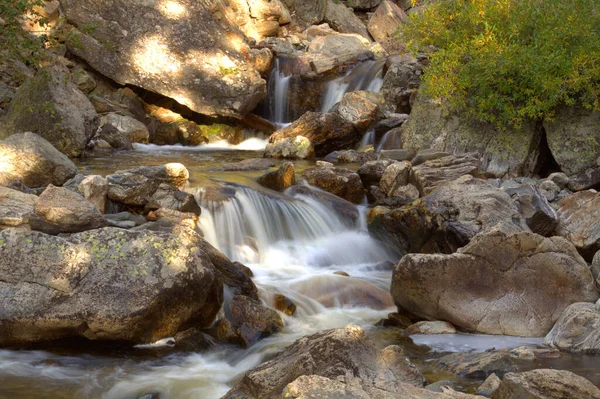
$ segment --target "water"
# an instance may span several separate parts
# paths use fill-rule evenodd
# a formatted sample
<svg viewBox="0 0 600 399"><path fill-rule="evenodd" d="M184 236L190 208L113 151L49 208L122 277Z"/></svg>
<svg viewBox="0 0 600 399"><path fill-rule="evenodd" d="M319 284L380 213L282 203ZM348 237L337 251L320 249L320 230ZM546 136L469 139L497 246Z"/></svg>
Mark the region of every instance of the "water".
<svg viewBox="0 0 600 399"><path fill-rule="evenodd" d="M291 77L293 76L283 69L283 65L287 59L286 57L277 57L276 59L268 81L267 88L268 93L266 103L268 114L267 119L277 125L282 125L290 122L290 115L288 103L289 87Z"/></svg>

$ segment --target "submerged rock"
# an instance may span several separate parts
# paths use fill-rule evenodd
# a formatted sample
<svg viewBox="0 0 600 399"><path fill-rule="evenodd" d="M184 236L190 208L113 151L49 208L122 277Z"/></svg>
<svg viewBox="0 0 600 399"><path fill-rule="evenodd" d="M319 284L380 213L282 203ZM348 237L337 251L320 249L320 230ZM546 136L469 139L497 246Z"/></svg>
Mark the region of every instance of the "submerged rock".
<svg viewBox="0 0 600 399"><path fill-rule="evenodd" d="M246 159L238 162L222 164L222 165L216 168L212 168L210 171L212 172L217 171L243 171L264 170L276 165L273 161L266 159L259 159L255 158L253 159Z"/></svg>
<svg viewBox="0 0 600 399"><path fill-rule="evenodd" d="M309 183L335 195L354 203L361 203L365 194L361 179L355 171L343 168L320 167L308 169L303 173Z"/></svg>
<svg viewBox="0 0 600 399"><path fill-rule="evenodd" d="M544 339L544 344L562 350L575 353L594 354L600 354L600 305L589 303L574 303L565 309L552 329Z"/></svg>
<svg viewBox="0 0 600 399"><path fill-rule="evenodd" d="M492 399L561 399L566 398L589 399L596 399L600 398L600 390L589 381L569 371L563 370L540 369L522 373L509 373L505 375L496 391L492 395Z"/></svg>
<svg viewBox="0 0 600 399"><path fill-rule="evenodd" d="M455 353L447 355L439 359L436 363L437 367L455 375L470 378L484 379L494 374L502 378L506 373L519 371L518 367L512 360L508 350L499 350L497 351L488 351L480 353Z"/></svg>

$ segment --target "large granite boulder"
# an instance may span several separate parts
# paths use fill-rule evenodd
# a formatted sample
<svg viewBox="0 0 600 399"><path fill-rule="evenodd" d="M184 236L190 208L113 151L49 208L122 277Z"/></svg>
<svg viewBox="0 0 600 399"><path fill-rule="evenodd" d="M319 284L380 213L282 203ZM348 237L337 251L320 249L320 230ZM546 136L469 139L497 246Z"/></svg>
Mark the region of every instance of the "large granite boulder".
<svg viewBox="0 0 600 399"><path fill-rule="evenodd" d="M380 107L383 103L383 98L378 93L367 91L355 91L344 94L344 95L337 109L337 113L341 115L345 119L353 124L356 129L360 131L366 131L371 123L376 122L379 116L379 111Z"/></svg>
<svg viewBox="0 0 600 399"><path fill-rule="evenodd" d="M346 200L357 204L362 202L365 194L361 179L357 173L349 169L329 167L318 167L305 170L304 175L308 183L340 197Z"/></svg>
<svg viewBox="0 0 600 399"><path fill-rule="evenodd" d="M392 37L393 34L397 32L398 26L406 20L407 16L402 9L393 2L388 0L383 0L369 19L367 27L370 34L378 43L383 43Z"/></svg>
<svg viewBox="0 0 600 399"><path fill-rule="evenodd" d="M584 378L566 370L540 369L522 373L509 373L505 375L497 390L493 392L491 399L561 399L566 398L589 399L596 399L600 398L600 390L589 381Z"/></svg>
<svg viewBox="0 0 600 399"><path fill-rule="evenodd" d="M556 229L555 234L566 238L574 244L580 252L587 260L591 261L594 255L600 248L600 194L592 190L575 193L562 199L559 203L560 207L557 213L559 221Z"/></svg>
<svg viewBox="0 0 600 399"><path fill-rule="evenodd" d="M370 49L368 40L361 36L356 34L340 34L336 35L319 36L313 39L309 46L307 54L303 57L310 65L313 72L317 74L323 74L334 70L334 69L355 64L360 61L372 58L373 54Z"/></svg>
<svg viewBox="0 0 600 399"><path fill-rule="evenodd" d="M524 336L543 336L548 333L565 308L574 302L595 302L599 297L589 267L569 242L560 237L548 238L504 224L479 235L458 252L450 255L408 254L394 268L391 291L397 306L407 310L421 317L447 321L467 331L494 334Z"/></svg>
<svg viewBox="0 0 600 399"><path fill-rule="evenodd" d="M35 77L27 80L19 89L11 102L4 120L4 128L0 127L0 138L5 138L9 135L24 132L34 132L49 141L59 151L70 157L78 157L82 154L87 144L95 134L99 124L98 115L88 99L71 80L67 67L56 64L40 70Z"/></svg>
<svg viewBox="0 0 600 399"><path fill-rule="evenodd" d="M14 227L28 224L35 205L38 199L36 195L24 193L10 188L0 186L0 229L8 227Z"/></svg>
<svg viewBox="0 0 600 399"><path fill-rule="evenodd" d="M105 228L61 238L36 232L27 232L11 229L0 232L0 293L0 301L3 311L0 317L0 346L12 346L70 337L82 337L93 340L115 340L133 343L150 343L173 335L188 325L206 327L211 324L222 303L222 284L217 278L213 264L201 248L175 235L145 231L134 232L113 228Z"/></svg>
<svg viewBox="0 0 600 399"><path fill-rule="evenodd" d="M152 2L141 0L62 0L61 7L68 21L75 26L68 36L67 44L70 51L87 62L91 67L120 84L130 84L172 98L196 112L206 115L240 118L254 108L266 94L266 83L254 67L247 37L236 26L240 26L248 32L257 32L251 20L253 16L272 13L275 26L279 24L278 20L285 20L285 11L279 2L237 1L208 3L189 0Z"/></svg>
<svg viewBox="0 0 600 399"><path fill-rule="evenodd" d="M600 305L589 303L574 303L565 309L552 329L544 339L544 344L565 351L577 353L592 354L600 354Z"/></svg>
<svg viewBox="0 0 600 399"><path fill-rule="evenodd" d="M4 140L0 141L0 163L2 166L2 172L13 175L21 179L26 186L33 187L47 186L48 184L61 185L77 174L77 166L63 154L53 147L51 143L36 134L27 132L13 135Z"/></svg>

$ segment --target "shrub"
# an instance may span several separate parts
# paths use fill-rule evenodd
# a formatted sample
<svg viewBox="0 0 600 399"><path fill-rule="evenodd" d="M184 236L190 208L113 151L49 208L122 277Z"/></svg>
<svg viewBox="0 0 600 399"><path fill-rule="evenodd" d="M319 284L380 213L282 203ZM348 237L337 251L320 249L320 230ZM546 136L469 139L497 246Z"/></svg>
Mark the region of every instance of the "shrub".
<svg viewBox="0 0 600 399"><path fill-rule="evenodd" d="M581 105L591 109L600 109L600 3L594 0L430 0L420 13L414 13L400 30L411 51L430 51L430 64L424 76L423 89L425 95L443 100L449 107L449 111L460 111L476 119L492 122L501 127L508 125L518 126L525 119L552 118L555 109L562 105Z"/></svg>
<svg viewBox="0 0 600 399"><path fill-rule="evenodd" d="M0 57L4 60L15 58L28 64L35 63L42 47L40 39L23 31L22 24L27 20L36 21L42 25L46 23L45 19L40 16L35 10L35 6L43 6L43 0L0 0L0 41Z"/></svg>

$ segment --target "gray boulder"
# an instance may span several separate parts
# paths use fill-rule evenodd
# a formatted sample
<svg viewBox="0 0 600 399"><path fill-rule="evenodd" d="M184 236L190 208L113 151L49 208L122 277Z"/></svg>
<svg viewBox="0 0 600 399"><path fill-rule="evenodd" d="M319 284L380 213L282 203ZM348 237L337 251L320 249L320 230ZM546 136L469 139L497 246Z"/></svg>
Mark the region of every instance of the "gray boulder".
<svg viewBox="0 0 600 399"><path fill-rule="evenodd" d="M384 98L385 102L385 108L387 112L408 114L411 110L411 97L421 84L421 77L423 69L423 63L416 59L406 56L404 57L390 57L394 61L386 71L381 89L381 94Z"/></svg>
<svg viewBox="0 0 600 399"><path fill-rule="evenodd" d="M338 32L343 33L358 34L370 41L369 33L364 23L353 11L348 4L331 0L327 0L327 4L324 18L324 22L328 23L331 28Z"/></svg>
<svg viewBox="0 0 600 399"><path fill-rule="evenodd" d="M100 119L100 125L103 126L109 124L113 126L132 143L149 143L150 134L145 124L133 118L133 117L116 113L107 113L109 114L102 115ZM107 134L102 134L101 132L100 137L106 140ZM115 141L114 139L110 141L107 140L110 143ZM120 147L124 147L122 143Z"/></svg>
<svg viewBox="0 0 600 399"><path fill-rule="evenodd" d="M476 154L471 153L457 156L450 155L435 159L428 160L422 163L418 162L418 154L414 161L410 180L419 190L422 195L428 195L439 186L453 181L465 175L471 175L477 177L481 175L480 168L481 164Z"/></svg>
<svg viewBox="0 0 600 399"><path fill-rule="evenodd" d="M200 216L201 209L194 196L194 195L184 192L178 189L171 184L167 183L161 183L145 206L145 212L156 210L160 208L165 208L185 213L189 212Z"/></svg>
<svg viewBox="0 0 600 399"><path fill-rule="evenodd" d="M552 207L538 186L534 184L529 183L522 185L515 189L509 189L505 190L513 199L524 217L528 225L533 232L545 236L552 236L558 223L558 216L556 212Z"/></svg>
<svg viewBox="0 0 600 399"><path fill-rule="evenodd" d="M370 34L377 42L382 43L390 39L397 30L399 25L403 23L407 18L407 16L401 8L400 8L394 3L388 0L383 0L369 19L367 27Z"/></svg>
<svg viewBox="0 0 600 399"><path fill-rule="evenodd" d="M365 194L361 179L356 172L344 168L322 167L318 167L305 170L304 175L308 183L353 203L361 203Z"/></svg>
<svg viewBox="0 0 600 399"><path fill-rule="evenodd" d="M544 344L561 350L575 353L590 354L600 354L600 305L589 303L574 303L565 309L552 329L544 339Z"/></svg>
<svg viewBox="0 0 600 399"><path fill-rule="evenodd" d="M337 111L343 118L352 123L357 130L362 131L366 131L368 127L378 119L380 106L383 104L383 97L377 93L366 91L355 91L344 94Z"/></svg>
<svg viewBox="0 0 600 399"><path fill-rule="evenodd" d="M376 160L374 161L369 161L361 165L357 172L361 179L365 188L375 184L379 184L380 181L386 169L393 161L391 160Z"/></svg>
<svg viewBox="0 0 600 399"><path fill-rule="evenodd" d="M559 203L560 207L557 213L559 221L555 234L564 237L574 244L580 252L587 260L591 261L594 255L600 248L600 194L592 190L575 193L564 198Z"/></svg>
<svg viewBox="0 0 600 399"><path fill-rule="evenodd" d="M589 399L596 399L600 398L600 390L589 381L569 371L563 370L541 369L531 371L522 373L509 373L505 375L497 390L492 395L492 399L561 399L566 398Z"/></svg>
<svg viewBox="0 0 600 399"><path fill-rule="evenodd" d="M436 367L454 375L468 378L485 379L494 374L502 378L506 373L520 371L511 358L508 350L495 350L480 353L458 352L444 356L435 362Z"/></svg>
<svg viewBox="0 0 600 399"><path fill-rule="evenodd" d="M24 193L10 188L0 186L0 229L8 227L14 227L28 224L35 205L38 199L36 195Z"/></svg>

